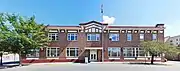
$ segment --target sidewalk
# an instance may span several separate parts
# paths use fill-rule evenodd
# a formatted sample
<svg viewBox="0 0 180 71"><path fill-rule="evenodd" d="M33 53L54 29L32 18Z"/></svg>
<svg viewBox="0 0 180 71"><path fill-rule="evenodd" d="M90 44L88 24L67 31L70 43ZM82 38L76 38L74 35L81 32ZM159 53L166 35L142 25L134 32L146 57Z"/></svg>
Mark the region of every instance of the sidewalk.
<svg viewBox="0 0 180 71"><path fill-rule="evenodd" d="M86 64L84 63L80 63L66 62L58 62L54 63L36 63L28 64L26 64L31 66L32 64L33 66L36 65L56 65L61 64L59 65L64 64L72 64L70 65L77 64ZM139 62L89 62L91 63L87 63L90 64L130 64L133 63L131 64L135 63L133 64L138 63ZM167 62L154 62L154 65L158 64L171 65L179 65L180 67L180 62L174 61L169 61ZM139 63L144 63L146 62L140 62ZM146 63L150 63L151 62L147 62Z"/></svg>

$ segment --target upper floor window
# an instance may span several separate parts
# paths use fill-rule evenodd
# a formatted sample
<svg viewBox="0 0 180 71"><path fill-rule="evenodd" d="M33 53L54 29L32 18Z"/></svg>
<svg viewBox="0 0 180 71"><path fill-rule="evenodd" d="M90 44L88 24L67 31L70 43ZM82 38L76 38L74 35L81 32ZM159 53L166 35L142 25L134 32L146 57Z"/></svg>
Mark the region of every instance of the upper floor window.
<svg viewBox="0 0 180 71"><path fill-rule="evenodd" d="M108 56L111 57L120 57L120 48L116 48L114 47L112 48L108 48Z"/></svg>
<svg viewBox="0 0 180 71"><path fill-rule="evenodd" d="M127 41L132 41L132 34L127 34Z"/></svg>
<svg viewBox="0 0 180 71"><path fill-rule="evenodd" d="M59 47L49 47L51 48L46 48L46 56L49 57L58 57L60 53Z"/></svg>
<svg viewBox="0 0 180 71"><path fill-rule="evenodd" d="M141 42L142 41L144 40L144 34L140 34L140 38L139 36Z"/></svg>
<svg viewBox="0 0 180 71"><path fill-rule="evenodd" d="M80 48L66 48L66 56L69 57L78 57L78 49Z"/></svg>
<svg viewBox="0 0 180 71"><path fill-rule="evenodd" d="M67 39L70 41L76 41L77 39L77 33L68 33L68 35Z"/></svg>
<svg viewBox="0 0 180 71"><path fill-rule="evenodd" d="M58 33L50 33L48 34L49 40L58 40Z"/></svg>
<svg viewBox="0 0 180 71"><path fill-rule="evenodd" d="M99 41L100 39L100 34L87 34L87 41Z"/></svg>
<svg viewBox="0 0 180 71"><path fill-rule="evenodd" d="M119 34L109 34L109 39L112 41L119 41Z"/></svg>
<svg viewBox="0 0 180 71"><path fill-rule="evenodd" d="M152 40L157 40L157 34L152 34Z"/></svg>
<svg viewBox="0 0 180 71"><path fill-rule="evenodd" d="M175 40L178 41L178 39Z"/></svg>

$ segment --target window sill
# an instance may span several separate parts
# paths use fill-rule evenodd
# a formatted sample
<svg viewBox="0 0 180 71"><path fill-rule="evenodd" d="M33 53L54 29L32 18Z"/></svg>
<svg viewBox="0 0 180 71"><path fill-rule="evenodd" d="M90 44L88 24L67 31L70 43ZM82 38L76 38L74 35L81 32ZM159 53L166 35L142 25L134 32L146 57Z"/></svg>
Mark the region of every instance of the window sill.
<svg viewBox="0 0 180 71"><path fill-rule="evenodd" d="M135 57L124 57L124 60L135 60Z"/></svg>
<svg viewBox="0 0 180 71"><path fill-rule="evenodd" d="M36 57L32 58L33 57L27 57L26 60L34 60L32 59L38 60L40 58Z"/></svg>
<svg viewBox="0 0 180 71"><path fill-rule="evenodd" d="M72 42L76 42L78 40L68 40L66 41Z"/></svg>
<svg viewBox="0 0 180 71"><path fill-rule="evenodd" d="M51 57L45 59L60 59L56 57L52 58L54 57L49 58Z"/></svg>
<svg viewBox="0 0 180 71"><path fill-rule="evenodd" d="M92 41L88 40L87 42L100 42L100 40L96 41Z"/></svg>
<svg viewBox="0 0 180 71"><path fill-rule="evenodd" d="M65 59L78 59L78 57L68 57Z"/></svg>
<svg viewBox="0 0 180 71"><path fill-rule="evenodd" d="M120 59L120 56L119 58L115 57L109 57L109 59Z"/></svg>

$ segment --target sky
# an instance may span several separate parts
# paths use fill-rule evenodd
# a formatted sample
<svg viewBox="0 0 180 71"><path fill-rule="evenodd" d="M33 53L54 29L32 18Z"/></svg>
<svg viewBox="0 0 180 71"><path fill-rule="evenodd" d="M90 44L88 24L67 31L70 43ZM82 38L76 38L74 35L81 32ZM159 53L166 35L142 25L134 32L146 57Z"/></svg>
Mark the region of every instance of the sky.
<svg viewBox="0 0 180 71"><path fill-rule="evenodd" d="M180 31L178 31L178 30L180 26L180 0L1 0L0 3L0 12L17 13L23 16L27 16L29 17L33 15L37 16L36 17L36 22L41 23L53 25L60 25L64 26L65 25L69 26L74 25L79 25L79 23L91 21L91 20L102 21L102 19L107 19L107 21L112 23L109 25L131 25L150 26L154 26L157 24L161 23L165 24L166 29L165 30L165 36L171 36L180 35ZM101 4L103 4L104 16L102 16L100 11L101 9Z"/></svg>

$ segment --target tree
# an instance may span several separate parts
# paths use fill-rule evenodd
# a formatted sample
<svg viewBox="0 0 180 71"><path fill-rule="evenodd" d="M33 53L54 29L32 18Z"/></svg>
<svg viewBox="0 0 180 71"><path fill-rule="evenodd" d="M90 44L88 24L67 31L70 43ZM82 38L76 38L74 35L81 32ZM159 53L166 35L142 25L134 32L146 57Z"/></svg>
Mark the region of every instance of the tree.
<svg viewBox="0 0 180 71"><path fill-rule="evenodd" d="M6 37L2 38L2 42L0 42L0 44L5 45L2 43L8 44L1 49L5 49L7 48L9 49L8 52L17 53L19 54L20 60L20 66L21 64L21 55L26 55L30 49L34 49L38 48L45 47L48 45L48 40L46 26L45 26L42 24L37 24L35 21L35 17L33 16L29 18L23 17L15 14L11 14L5 13L7 14L1 13L3 14L2 18L6 20L0 22L4 24L1 24L1 26L0 30L3 30L0 32L4 32L4 34L0 34L0 36L3 35L1 36L7 35Z"/></svg>
<svg viewBox="0 0 180 71"><path fill-rule="evenodd" d="M148 52L151 56L151 64L155 63L154 62L154 56L158 55L159 54L169 54L173 55L174 54L178 54L179 52L179 51L176 47L163 42L153 41L143 41L145 42L141 42L141 46L144 47L144 51L147 55Z"/></svg>

